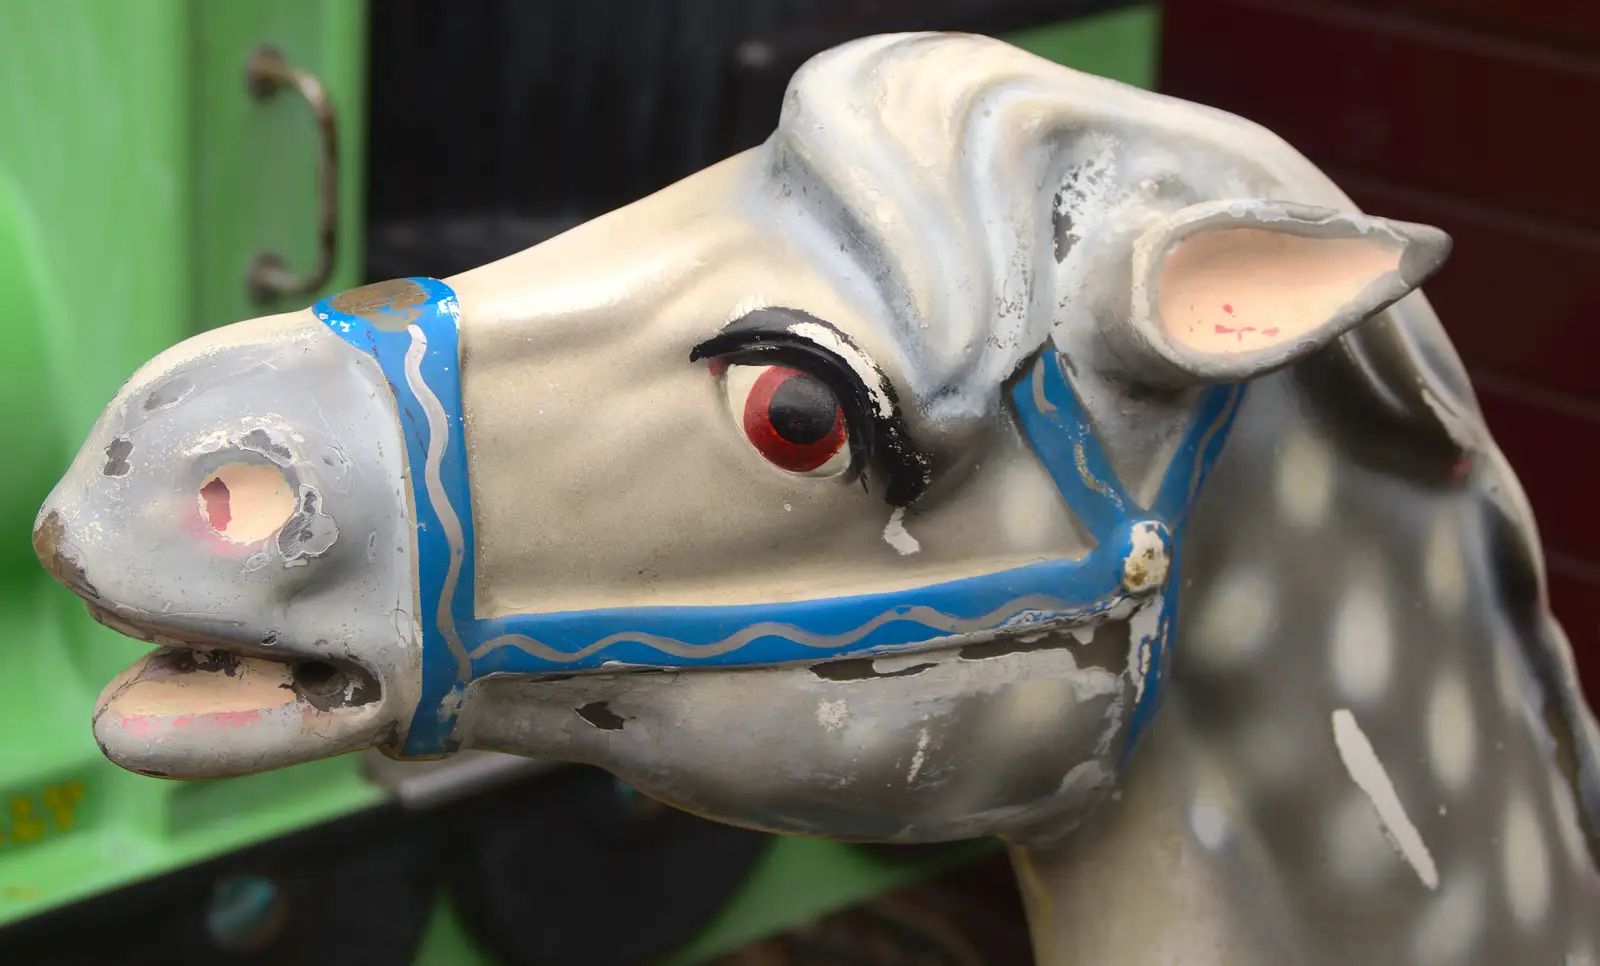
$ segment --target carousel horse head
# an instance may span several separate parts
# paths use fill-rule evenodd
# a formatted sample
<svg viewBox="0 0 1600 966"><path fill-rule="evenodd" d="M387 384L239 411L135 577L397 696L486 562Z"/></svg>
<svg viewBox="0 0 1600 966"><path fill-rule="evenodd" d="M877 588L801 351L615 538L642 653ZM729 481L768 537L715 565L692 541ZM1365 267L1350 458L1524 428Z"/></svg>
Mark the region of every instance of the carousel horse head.
<svg viewBox="0 0 1600 966"><path fill-rule="evenodd" d="M1236 117L1086 76L979 37L907 34L858 40L813 59L794 78L769 141L525 252L446 280L401 279L344 292L303 311L242 322L190 339L150 361L117 393L36 521L38 556L106 625L159 646L106 686L93 719L96 738L112 761L145 774L182 778L239 775L375 745L396 757L436 757L470 746L603 765L648 793L716 818L772 830L874 840L940 840L996 833L1025 838L1072 826L1106 797L1158 705L1170 664L1189 519L1254 382L1312 356L1413 290L1444 261L1450 242L1438 229L1360 214L1283 141Z"/></svg>

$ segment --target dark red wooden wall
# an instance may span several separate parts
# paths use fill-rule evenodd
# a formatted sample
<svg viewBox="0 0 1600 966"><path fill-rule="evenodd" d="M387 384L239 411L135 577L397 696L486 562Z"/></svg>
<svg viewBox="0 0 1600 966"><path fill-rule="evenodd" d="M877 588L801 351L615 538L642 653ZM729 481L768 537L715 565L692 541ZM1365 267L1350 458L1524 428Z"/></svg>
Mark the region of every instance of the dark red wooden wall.
<svg viewBox="0 0 1600 966"><path fill-rule="evenodd" d="M1165 0L1160 87L1169 93L1241 114L1276 131L1318 163L1368 212L1439 225L1457 240L1452 260L1426 289L1469 368L1490 426L1533 502L1549 562L1552 604L1572 640L1591 700L1600 701L1600 411L1600 0Z"/></svg>

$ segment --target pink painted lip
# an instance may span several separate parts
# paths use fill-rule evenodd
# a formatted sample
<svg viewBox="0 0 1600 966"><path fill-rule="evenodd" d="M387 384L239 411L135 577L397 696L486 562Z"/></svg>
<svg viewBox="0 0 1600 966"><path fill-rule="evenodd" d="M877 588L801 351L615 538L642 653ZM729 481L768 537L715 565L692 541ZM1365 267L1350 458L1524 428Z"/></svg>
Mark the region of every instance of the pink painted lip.
<svg viewBox="0 0 1600 966"><path fill-rule="evenodd" d="M296 670L307 665L219 650L162 647L138 659L109 683L99 697L93 723L96 739L106 756L120 766L145 775L170 778L219 778L258 772L366 747L380 731L382 700L340 701L337 690L331 695L308 693Z"/></svg>
<svg viewBox="0 0 1600 966"><path fill-rule="evenodd" d="M162 733L165 728L174 731L210 728L219 731L256 724L262 720L262 712L258 709L244 711L208 712L170 716L143 714L118 714L116 720L116 725L131 734L143 737L153 737Z"/></svg>

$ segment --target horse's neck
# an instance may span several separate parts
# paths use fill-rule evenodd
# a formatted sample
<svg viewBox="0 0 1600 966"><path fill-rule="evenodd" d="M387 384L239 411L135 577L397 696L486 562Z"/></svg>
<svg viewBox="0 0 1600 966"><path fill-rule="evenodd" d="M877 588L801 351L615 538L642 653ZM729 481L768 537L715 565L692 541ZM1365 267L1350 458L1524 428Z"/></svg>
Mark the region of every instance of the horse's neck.
<svg viewBox="0 0 1600 966"><path fill-rule="evenodd" d="M1120 795L1088 823L1053 845L1011 848L1013 865L1026 904L1038 966L1079 966L1085 964L1227 963L1231 966L1277 966L1297 962L1290 936L1280 935L1287 910L1268 876L1259 875L1259 857L1238 829L1239 813L1195 740L1184 733L1178 709L1168 706L1157 716L1127 774ZM1225 856L1212 850L1224 837L1235 839L1235 849Z"/></svg>
<svg viewBox="0 0 1600 966"><path fill-rule="evenodd" d="M1436 878L1431 886L1382 820L1380 807L1344 770L1331 734L1322 747L1305 748L1305 782L1266 796L1253 789L1245 766L1209 746L1194 712L1177 697L1156 717L1127 773L1120 797L1081 827L1052 845L1012 847L1013 865L1026 903L1038 966L1213 964L1236 966L1355 963L1550 963L1559 966L1600 966L1600 885L1561 787L1528 741L1496 737L1484 749L1484 767L1505 768L1507 780L1429 810L1412 784L1393 774L1397 797L1428 852Z"/></svg>
<svg viewBox="0 0 1600 966"><path fill-rule="evenodd" d="M1353 465L1303 420L1282 381L1253 392L1187 539L1176 659L1167 700L1132 758L1120 798L1057 844L1016 851L1017 872L1030 907L1041 966L1087 963L1567 963L1600 962L1600 885L1557 748L1575 741L1570 729L1551 727L1551 708L1571 708L1570 677L1550 676L1551 634L1536 593L1520 607L1516 557L1494 456L1486 453L1462 486L1428 489Z"/></svg>

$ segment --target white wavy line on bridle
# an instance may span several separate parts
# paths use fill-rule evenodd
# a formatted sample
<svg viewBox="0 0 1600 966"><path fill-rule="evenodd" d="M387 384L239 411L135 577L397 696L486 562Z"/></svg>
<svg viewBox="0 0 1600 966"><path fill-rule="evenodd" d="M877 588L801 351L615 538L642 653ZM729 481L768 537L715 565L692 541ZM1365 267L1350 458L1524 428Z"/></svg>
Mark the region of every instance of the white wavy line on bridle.
<svg viewBox="0 0 1600 966"><path fill-rule="evenodd" d="M513 647L533 656L556 663L572 663L619 642L635 642L670 655L687 658L713 657L733 651L762 636L778 636L810 648L841 648L860 640L876 628L899 619L948 633L972 633L999 629L994 624L1001 615L1012 614L998 627L1082 619L1109 609L1119 598L1069 610L1056 598L1037 594L1018 598L976 618L958 618L924 605L882 613L853 630L834 635L815 634L789 624L766 622L746 626L720 641L697 645L643 632L621 632L607 636L573 652L561 652L524 634L502 634L474 648L469 657L475 661L503 647ZM1025 614L1047 614L1020 621Z"/></svg>
<svg viewBox="0 0 1600 966"><path fill-rule="evenodd" d="M1035 407L1043 414L1052 415L1058 412L1057 407L1049 401L1044 392L1045 370L1045 355L1040 355L1035 362L1032 378L1032 390Z"/></svg>
<svg viewBox="0 0 1600 966"><path fill-rule="evenodd" d="M1242 398L1243 390L1241 385L1236 384L1232 388L1223 406L1203 435L1197 445L1184 507L1192 507L1198 492L1202 473L1206 465L1205 450L1213 438L1231 418L1236 411Z"/></svg>
<svg viewBox="0 0 1600 966"><path fill-rule="evenodd" d="M429 501L440 522L450 549L450 559L438 602L436 623L456 663L458 681L465 682L471 679L471 661L456 629L451 604L458 583L464 557L464 536L459 519L443 488L440 472L444 452L449 440L448 417L443 407L420 373L420 366L427 348L427 337L418 325L407 326L411 341L405 357L405 373L408 386L424 410L429 428L428 448L425 461L424 478Z"/></svg>

